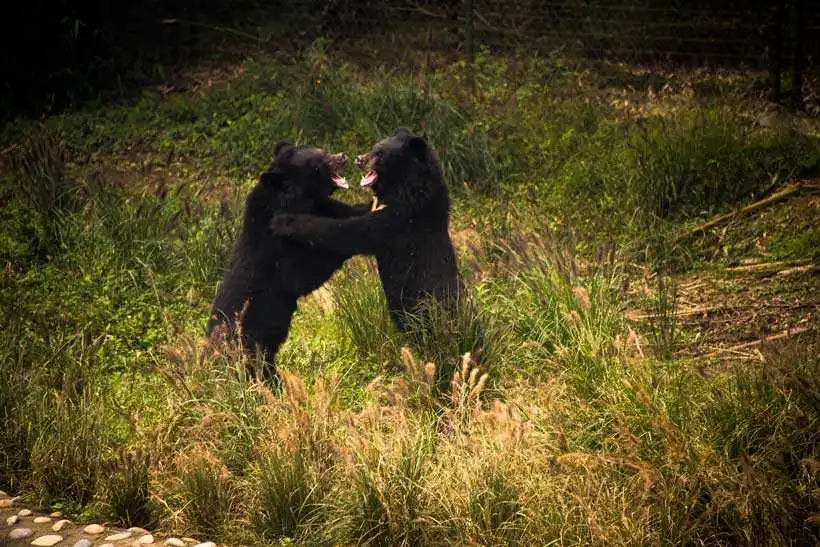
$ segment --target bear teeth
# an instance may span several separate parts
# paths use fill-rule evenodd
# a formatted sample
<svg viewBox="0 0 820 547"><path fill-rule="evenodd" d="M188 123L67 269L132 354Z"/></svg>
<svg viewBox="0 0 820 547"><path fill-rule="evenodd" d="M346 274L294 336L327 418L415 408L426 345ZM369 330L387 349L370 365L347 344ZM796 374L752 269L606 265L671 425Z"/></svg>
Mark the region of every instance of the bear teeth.
<svg viewBox="0 0 820 547"><path fill-rule="evenodd" d="M362 178L361 183L361 187L368 187L374 184L378 177L377 173L371 170Z"/></svg>

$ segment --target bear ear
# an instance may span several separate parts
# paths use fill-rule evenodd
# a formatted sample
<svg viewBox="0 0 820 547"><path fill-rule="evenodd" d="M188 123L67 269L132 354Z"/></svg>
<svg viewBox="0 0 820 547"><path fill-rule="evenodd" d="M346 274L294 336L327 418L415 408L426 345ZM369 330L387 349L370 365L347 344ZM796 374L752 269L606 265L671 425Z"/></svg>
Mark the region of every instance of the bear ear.
<svg viewBox="0 0 820 547"><path fill-rule="evenodd" d="M412 137L408 142L408 147L413 156L419 159L423 160L426 158L427 144L423 138L419 137Z"/></svg>
<svg viewBox="0 0 820 547"><path fill-rule="evenodd" d="M409 130L403 127L401 127L396 129L393 136L396 137L407 137L411 136L411 134Z"/></svg>
<svg viewBox="0 0 820 547"><path fill-rule="evenodd" d="M285 141L281 141L274 147L274 157L279 157L280 155L293 149L293 146L289 142Z"/></svg>
<svg viewBox="0 0 820 547"><path fill-rule="evenodd" d="M280 170L274 170L272 171L267 171L263 173L260 178L260 182L264 185L273 188L279 188L283 187L284 181L284 177Z"/></svg>

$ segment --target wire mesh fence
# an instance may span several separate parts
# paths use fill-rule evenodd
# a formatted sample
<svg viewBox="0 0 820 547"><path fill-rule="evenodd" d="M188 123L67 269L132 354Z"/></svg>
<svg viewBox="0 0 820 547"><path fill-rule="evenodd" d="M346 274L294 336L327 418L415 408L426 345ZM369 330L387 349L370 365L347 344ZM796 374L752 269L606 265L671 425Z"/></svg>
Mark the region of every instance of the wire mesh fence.
<svg viewBox="0 0 820 547"><path fill-rule="evenodd" d="M569 0L245 0L124 0L115 6L105 0L85 0L57 6L49 0L10 3L4 9L7 20L15 22L0 39L0 68L6 77L0 89L0 119L4 108L23 108L41 103L55 106L75 104L107 88L126 90L165 79L166 68L190 64L217 51L224 57L232 39L241 55L242 43L283 52L303 47L317 38L330 37L341 47L354 42L369 44L380 51L433 53L471 61L477 54L560 55L615 61L682 64L689 66L745 68L770 71L772 98L790 97L799 104L807 72L816 81L820 55L820 3L816 0Z"/></svg>
<svg viewBox="0 0 820 547"><path fill-rule="evenodd" d="M424 47L460 55L469 61L478 51L541 54L559 53L615 61L676 63L691 66L765 69L770 71L773 97L786 92L799 103L804 72L810 67L816 67L820 56L820 6L812 0L721 2L666 0L657 1L647 0L390 0L376 4L354 0L336 0L325 3L318 16L317 34L346 38L364 33L376 34L393 28L410 26L414 33L429 35ZM305 9L294 4L290 10Z"/></svg>

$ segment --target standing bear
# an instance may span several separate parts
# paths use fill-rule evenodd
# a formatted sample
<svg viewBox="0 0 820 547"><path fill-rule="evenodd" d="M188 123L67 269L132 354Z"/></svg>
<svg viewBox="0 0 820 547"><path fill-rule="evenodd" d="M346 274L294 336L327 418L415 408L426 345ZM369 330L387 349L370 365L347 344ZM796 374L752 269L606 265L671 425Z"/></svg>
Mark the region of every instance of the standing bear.
<svg viewBox="0 0 820 547"><path fill-rule="evenodd" d="M346 256L357 254L375 255L381 280L393 321L401 331L407 328L407 313L416 314L422 311L421 307L425 298L432 297L451 310L462 290L454 249L448 232L449 218L449 197L438 158L423 138L413 135L405 129L398 129L393 135L378 142L369 153L357 158L357 163L365 172L361 185L372 189L376 197L372 211L352 218L327 218L306 214L285 214L276 216L270 226L276 236L289 236L299 241Z"/></svg>
<svg viewBox="0 0 820 547"><path fill-rule="evenodd" d="M301 213L338 218L343 218L368 212L369 206L350 206L329 198L336 187L348 187L345 179L339 174L346 161L345 154L332 155L321 149L303 146L294 147L282 141L275 148L273 162L247 197L240 235L233 249L229 267L213 305L207 328L209 336L221 325L228 337L234 338L240 335L245 351L262 356L262 377L267 380L276 379L274 356L287 335L298 298L311 292L326 282L351 254L343 251L321 251L294 240L272 234L269 227L272 220L284 213Z"/></svg>

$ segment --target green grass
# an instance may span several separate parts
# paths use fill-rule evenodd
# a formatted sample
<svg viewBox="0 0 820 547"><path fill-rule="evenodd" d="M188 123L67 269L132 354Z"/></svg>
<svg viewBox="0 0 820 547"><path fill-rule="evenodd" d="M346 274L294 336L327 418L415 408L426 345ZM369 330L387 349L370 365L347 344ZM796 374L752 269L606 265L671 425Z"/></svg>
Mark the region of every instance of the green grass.
<svg viewBox="0 0 820 547"><path fill-rule="evenodd" d="M814 227L796 234L786 233L772 245L773 254L780 259L810 258L816 260L820 254L820 228Z"/></svg>
<svg viewBox="0 0 820 547"><path fill-rule="evenodd" d="M343 64L321 42L288 65L260 57L245 63L243 75L193 95L146 93L135 102L9 124L0 139L13 160L4 165L0 230L0 302L4 309L0 341L0 489L23 493L32 504L61 507L74 518L103 518L235 543L370 544L788 544L817 538L820 395L816 345L794 342L784 348L760 347L767 363L701 374L693 363L674 357L681 337L674 275L707 258L672 238L682 226L764 192L776 172L785 180L817 168L817 141L803 135L754 128L730 98L698 102L676 95L661 99L638 120L624 115L606 95L605 76L551 59L520 59L513 80L509 60L482 53L476 63L477 94L470 105L459 90L467 68L448 64L430 74L426 94L399 71ZM454 198L452 230L457 241L470 229L478 241L458 248L468 290L455 315L431 308L407 335L394 332L371 258L351 259L323 290L302 300L278 362L284 378L281 394L249 382L238 348L202 341L205 319L236 233L243 197L280 138L357 153L399 125L425 131L441 157ZM637 335L626 322L627 290L637 265L653 273L656 290L646 303L658 321ZM785 232L771 248L781 258L808 256L816 232Z"/></svg>

